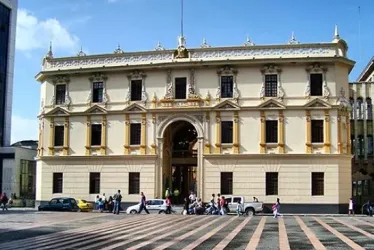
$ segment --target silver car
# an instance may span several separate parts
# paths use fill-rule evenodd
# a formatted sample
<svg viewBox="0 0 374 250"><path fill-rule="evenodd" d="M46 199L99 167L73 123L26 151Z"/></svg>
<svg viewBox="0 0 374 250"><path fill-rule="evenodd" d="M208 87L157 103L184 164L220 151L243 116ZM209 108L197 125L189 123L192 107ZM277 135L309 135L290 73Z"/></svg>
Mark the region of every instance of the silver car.
<svg viewBox="0 0 374 250"><path fill-rule="evenodd" d="M165 213L166 211L166 201L163 199L150 199L146 201L146 205L147 211L148 209L150 213L154 212L161 213ZM126 209L126 213L129 214L136 214L139 212L140 206L140 202L139 204L131 206Z"/></svg>

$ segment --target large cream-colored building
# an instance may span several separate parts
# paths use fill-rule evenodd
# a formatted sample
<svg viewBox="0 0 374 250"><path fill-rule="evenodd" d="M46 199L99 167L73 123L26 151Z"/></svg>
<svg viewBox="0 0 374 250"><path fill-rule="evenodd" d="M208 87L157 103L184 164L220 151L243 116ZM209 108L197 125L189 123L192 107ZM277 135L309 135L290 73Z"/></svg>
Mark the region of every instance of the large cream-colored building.
<svg viewBox="0 0 374 250"><path fill-rule="evenodd" d="M351 154L348 92L348 75L355 63L347 58L347 43L340 38L336 27L334 41L326 43L304 44L297 41L293 35L288 44L276 45L254 45L249 39L243 46L229 47L210 47L205 40L200 48L187 48L183 35L179 39L177 49L165 50L159 43L154 51L136 52L124 52L119 48L110 54L96 55L87 55L81 51L76 57L54 58L51 49L43 61L42 70L35 78L41 83L41 98L40 127L37 169L37 201L44 202L56 196L70 196L91 200L99 193L113 194L117 189L121 190L127 203L139 201L139 192L144 191L148 198L162 197L167 187L178 189L183 197L192 189L205 201L209 200L212 193L227 195L243 195L249 201L254 195L267 204L274 203L277 197L281 199L283 212L291 211L316 212L339 212L345 209L351 194Z"/></svg>

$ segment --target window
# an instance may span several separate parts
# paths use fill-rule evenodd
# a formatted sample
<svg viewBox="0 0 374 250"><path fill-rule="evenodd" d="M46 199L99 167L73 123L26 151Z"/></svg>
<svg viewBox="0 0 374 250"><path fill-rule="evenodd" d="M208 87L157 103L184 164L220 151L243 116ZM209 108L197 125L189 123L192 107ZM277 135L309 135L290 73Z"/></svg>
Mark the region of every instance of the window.
<svg viewBox="0 0 374 250"><path fill-rule="evenodd" d="M131 101L140 101L142 97L142 80L131 80Z"/></svg>
<svg viewBox="0 0 374 250"><path fill-rule="evenodd" d="M312 133L312 143L323 143L324 141L324 137L323 133L324 131L323 120L313 120L311 121Z"/></svg>
<svg viewBox="0 0 374 250"><path fill-rule="evenodd" d="M363 119L363 101L361 97L359 97L358 99L357 97L356 104L356 118L359 119Z"/></svg>
<svg viewBox="0 0 374 250"><path fill-rule="evenodd" d="M265 96L268 97L277 97L277 93L278 75L276 74L269 74L265 75Z"/></svg>
<svg viewBox="0 0 374 250"><path fill-rule="evenodd" d="M266 122L266 143L277 143L278 141L278 121L276 120L269 120L267 121Z"/></svg>
<svg viewBox="0 0 374 250"><path fill-rule="evenodd" d="M368 149L368 155L372 156L373 154L373 137L372 135L368 135L367 137Z"/></svg>
<svg viewBox="0 0 374 250"><path fill-rule="evenodd" d="M102 82L94 82L93 85L93 98L92 102L95 103L99 103L103 102L103 95L104 83Z"/></svg>
<svg viewBox="0 0 374 250"><path fill-rule="evenodd" d="M184 76L183 78L175 78L175 99L186 99L187 85L187 80Z"/></svg>
<svg viewBox="0 0 374 250"><path fill-rule="evenodd" d="M140 173L129 172L129 194L140 194Z"/></svg>
<svg viewBox="0 0 374 250"><path fill-rule="evenodd" d="M66 85L64 84L60 84L56 85L56 94L55 92L56 97L55 101L56 103L54 104L58 105L61 105L65 103L66 87Z"/></svg>
<svg viewBox="0 0 374 250"><path fill-rule="evenodd" d="M222 121L221 124L221 143L233 143L233 122L231 121Z"/></svg>
<svg viewBox="0 0 374 250"><path fill-rule="evenodd" d="M64 126L62 125L56 125L54 129L54 146L56 147L63 146L64 140Z"/></svg>
<svg viewBox="0 0 374 250"><path fill-rule="evenodd" d="M21 163L20 184L20 195L22 198L35 199L35 189L36 185L35 184L36 176L35 171L36 173L36 161L32 161L26 160L21 159Z"/></svg>
<svg viewBox="0 0 374 250"><path fill-rule="evenodd" d="M367 116L366 114L367 120L372 120L372 103L371 98L366 98L366 102L367 108L366 107L367 111Z"/></svg>
<svg viewBox="0 0 374 250"><path fill-rule="evenodd" d="M221 98L232 98L233 96L233 76L221 76Z"/></svg>
<svg viewBox="0 0 374 250"><path fill-rule="evenodd" d="M266 195L278 195L278 173L276 172L267 172L266 175Z"/></svg>
<svg viewBox="0 0 374 250"><path fill-rule="evenodd" d="M141 124L139 123L133 123L131 124L130 125L130 145L140 145L141 141Z"/></svg>
<svg viewBox="0 0 374 250"><path fill-rule="evenodd" d="M321 73L317 74L310 74L311 96L322 96L323 77L323 74L319 74Z"/></svg>
<svg viewBox="0 0 374 250"><path fill-rule="evenodd" d="M239 197L234 197L233 199L233 203L236 203L241 202L241 198Z"/></svg>
<svg viewBox="0 0 374 250"><path fill-rule="evenodd" d="M315 173L312 173L312 196L323 196L324 194L324 173L317 172L313 172Z"/></svg>
<svg viewBox="0 0 374 250"><path fill-rule="evenodd" d="M100 192L100 173L90 173L90 177L89 190L90 194L99 194Z"/></svg>
<svg viewBox="0 0 374 250"><path fill-rule="evenodd" d="M354 107L354 99L352 98L350 98L351 111L350 112L350 119L354 119L354 115L355 111L353 107Z"/></svg>
<svg viewBox="0 0 374 250"><path fill-rule="evenodd" d="M233 173L231 172L221 172L221 184L220 193L223 194L228 195L232 195L233 193Z"/></svg>
<svg viewBox="0 0 374 250"><path fill-rule="evenodd" d="M92 124L91 127L91 146L100 146L101 144L102 124Z"/></svg>
<svg viewBox="0 0 374 250"><path fill-rule="evenodd" d="M63 193L63 173L53 173L53 193Z"/></svg>

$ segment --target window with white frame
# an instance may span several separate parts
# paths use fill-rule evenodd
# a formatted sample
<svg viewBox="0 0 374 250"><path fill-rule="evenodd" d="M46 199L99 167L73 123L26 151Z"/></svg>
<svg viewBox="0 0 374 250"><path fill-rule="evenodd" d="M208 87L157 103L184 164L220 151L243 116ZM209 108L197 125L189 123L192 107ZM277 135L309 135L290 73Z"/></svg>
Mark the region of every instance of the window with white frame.
<svg viewBox="0 0 374 250"><path fill-rule="evenodd" d="M221 98L232 98L233 96L233 89L234 85L233 80L233 76L231 75L224 75L220 77L221 85Z"/></svg>
<svg viewBox="0 0 374 250"><path fill-rule="evenodd" d="M55 100L55 104L57 105L61 105L65 103L66 93L66 84L57 84L55 87L55 96L56 96Z"/></svg>

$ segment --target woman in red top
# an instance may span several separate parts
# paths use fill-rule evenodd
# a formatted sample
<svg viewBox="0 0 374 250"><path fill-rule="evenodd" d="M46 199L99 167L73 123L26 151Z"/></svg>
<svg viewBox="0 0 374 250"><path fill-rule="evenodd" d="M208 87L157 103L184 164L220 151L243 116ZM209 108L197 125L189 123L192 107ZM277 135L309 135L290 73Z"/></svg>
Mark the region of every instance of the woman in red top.
<svg viewBox="0 0 374 250"><path fill-rule="evenodd" d="M166 199L166 214L171 214L171 200L169 195Z"/></svg>

